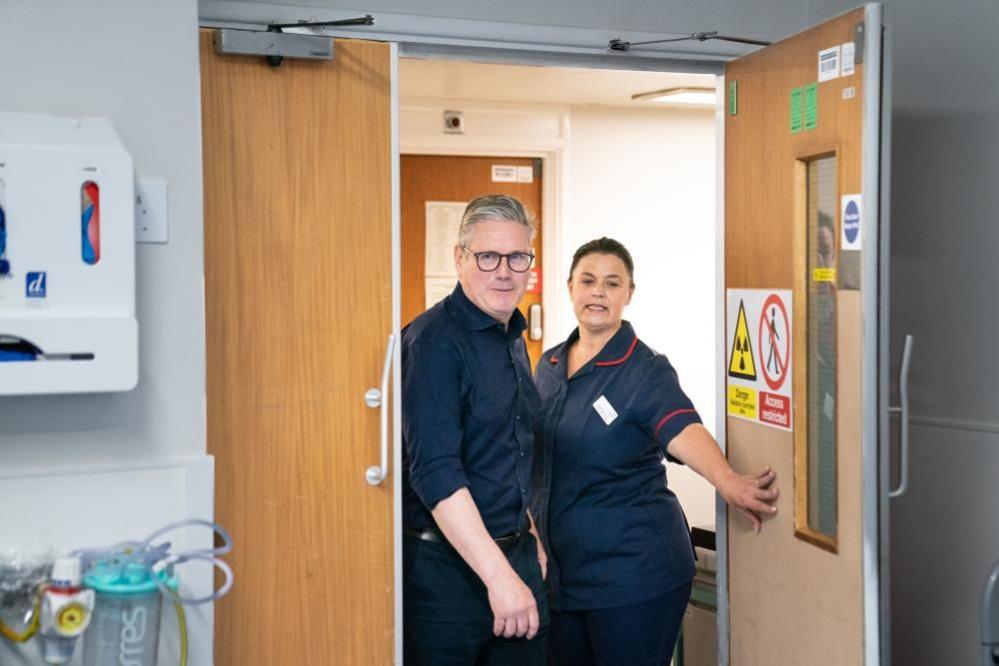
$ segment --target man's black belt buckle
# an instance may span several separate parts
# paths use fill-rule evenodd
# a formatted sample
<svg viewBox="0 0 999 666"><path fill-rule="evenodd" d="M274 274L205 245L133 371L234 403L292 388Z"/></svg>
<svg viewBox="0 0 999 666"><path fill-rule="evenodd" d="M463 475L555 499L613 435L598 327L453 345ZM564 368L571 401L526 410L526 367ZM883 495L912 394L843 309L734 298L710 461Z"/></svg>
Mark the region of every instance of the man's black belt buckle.
<svg viewBox="0 0 999 666"><path fill-rule="evenodd" d="M449 542L439 529L433 527L429 527L421 530L408 528L403 528L403 535L430 542L444 545L453 548ZM514 546L523 535L523 531L520 531L498 537L493 537L494 542L504 551L508 550Z"/></svg>

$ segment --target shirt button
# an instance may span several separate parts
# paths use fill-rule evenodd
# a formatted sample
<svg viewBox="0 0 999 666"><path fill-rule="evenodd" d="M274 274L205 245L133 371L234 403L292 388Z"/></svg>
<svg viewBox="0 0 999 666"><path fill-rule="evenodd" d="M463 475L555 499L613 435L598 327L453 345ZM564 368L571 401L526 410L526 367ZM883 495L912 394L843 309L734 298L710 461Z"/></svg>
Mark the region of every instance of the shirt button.
<svg viewBox="0 0 999 666"><path fill-rule="evenodd" d="M524 457L526 455L525 451L521 451L520 454L521 457Z"/></svg>
<svg viewBox="0 0 999 666"><path fill-rule="evenodd" d="M527 494L527 490L525 489L521 489L521 493L525 495Z"/></svg>
<svg viewBox="0 0 999 666"><path fill-rule="evenodd" d="M519 421L520 420L520 416L518 415L514 418Z"/></svg>

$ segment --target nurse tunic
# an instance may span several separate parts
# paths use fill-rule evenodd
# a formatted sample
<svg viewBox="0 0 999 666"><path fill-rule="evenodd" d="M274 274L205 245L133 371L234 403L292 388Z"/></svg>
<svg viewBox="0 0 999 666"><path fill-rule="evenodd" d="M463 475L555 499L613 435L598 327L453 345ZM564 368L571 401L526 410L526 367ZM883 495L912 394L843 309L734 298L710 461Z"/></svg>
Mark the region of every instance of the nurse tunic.
<svg viewBox="0 0 999 666"><path fill-rule="evenodd" d="M531 510L549 557L548 582L552 610L582 610L619 607L647 601L686 585L694 575L693 550L685 517L675 495L667 488L664 461L667 444L688 425L701 422L668 360L640 341L629 323L625 322L599 354L567 378L568 349L578 338L578 329L563 343L546 352L538 364L535 378L543 403L536 431Z"/></svg>

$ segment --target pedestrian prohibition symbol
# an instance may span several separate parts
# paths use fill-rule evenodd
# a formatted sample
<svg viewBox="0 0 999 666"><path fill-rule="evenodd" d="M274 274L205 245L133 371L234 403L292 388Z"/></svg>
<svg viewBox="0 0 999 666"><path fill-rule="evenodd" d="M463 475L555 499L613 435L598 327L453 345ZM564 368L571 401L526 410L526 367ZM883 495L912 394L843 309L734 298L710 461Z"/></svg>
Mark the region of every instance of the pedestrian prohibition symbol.
<svg viewBox="0 0 999 666"><path fill-rule="evenodd" d="M776 294L771 294L764 303L760 316L758 340L760 353L760 360L763 377L770 389L776 391L780 389L786 378L790 354L790 327L786 308L781 298Z"/></svg>

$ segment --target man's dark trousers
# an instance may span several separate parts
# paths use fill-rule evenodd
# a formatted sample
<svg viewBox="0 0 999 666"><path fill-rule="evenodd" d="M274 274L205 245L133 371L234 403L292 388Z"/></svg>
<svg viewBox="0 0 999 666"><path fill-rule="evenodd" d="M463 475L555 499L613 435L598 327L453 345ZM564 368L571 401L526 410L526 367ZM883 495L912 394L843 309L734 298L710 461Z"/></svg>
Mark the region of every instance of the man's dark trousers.
<svg viewBox="0 0 999 666"><path fill-rule="evenodd" d="M526 532L504 551L512 567L534 594L538 608L540 628L534 639L494 637L493 618L485 585L450 545L421 539L407 535L404 539L404 663L409 666L543 666L545 662L547 635L549 621L546 594L537 557L537 547L533 536Z"/></svg>

